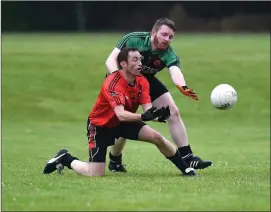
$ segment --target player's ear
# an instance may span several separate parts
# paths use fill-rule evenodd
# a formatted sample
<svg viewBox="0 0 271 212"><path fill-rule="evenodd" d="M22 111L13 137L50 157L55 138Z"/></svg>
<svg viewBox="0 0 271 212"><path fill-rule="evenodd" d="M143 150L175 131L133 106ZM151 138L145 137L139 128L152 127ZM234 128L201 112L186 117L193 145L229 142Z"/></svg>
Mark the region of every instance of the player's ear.
<svg viewBox="0 0 271 212"><path fill-rule="evenodd" d="M124 68L128 65L127 64L125 61L121 61L123 62L120 62L121 67Z"/></svg>
<svg viewBox="0 0 271 212"><path fill-rule="evenodd" d="M155 29L152 29L151 34L153 37L156 33Z"/></svg>

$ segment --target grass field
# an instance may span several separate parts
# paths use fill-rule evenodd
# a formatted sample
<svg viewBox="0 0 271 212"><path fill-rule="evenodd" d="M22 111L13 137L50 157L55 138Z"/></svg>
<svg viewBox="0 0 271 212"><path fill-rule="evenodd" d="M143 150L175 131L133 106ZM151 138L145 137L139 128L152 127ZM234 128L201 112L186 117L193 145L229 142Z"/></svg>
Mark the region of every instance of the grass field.
<svg viewBox="0 0 271 212"><path fill-rule="evenodd" d="M177 169L159 153L157 149L150 144L128 141L124 154L124 161L128 170L128 174L114 174L106 170L106 177L94 178L81 177L69 170L65 170L64 177L54 173L46 177L42 172L45 163L60 147L65 147L82 160L88 161L88 152L85 126L88 114L93 105L105 75L105 60L116 43L121 38L121 34L52 35L4 34L2 38L2 211L78 210L183 210L266 211L270 210L270 51L270 35L227 35L205 34L177 36L173 42L173 46L181 58L181 66L187 82L198 94L200 100L196 102L180 94L174 86L166 69L157 76L167 85L177 104L188 131L190 143L196 155L213 161L214 165L206 170L198 171L200 178L181 178ZM210 103L210 94L213 88L220 83L228 83L236 89L238 94L238 104L230 111L220 111L213 108ZM167 124L149 123L156 129L169 138Z"/></svg>

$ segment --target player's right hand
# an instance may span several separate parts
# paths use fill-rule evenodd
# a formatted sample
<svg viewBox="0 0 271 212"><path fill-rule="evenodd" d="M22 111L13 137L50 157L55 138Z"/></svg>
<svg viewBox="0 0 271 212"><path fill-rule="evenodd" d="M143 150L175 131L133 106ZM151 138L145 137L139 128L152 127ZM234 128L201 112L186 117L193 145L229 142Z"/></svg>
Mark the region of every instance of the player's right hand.
<svg viewBox="0 0 271 212"><path fill-rule="evenodd" d="M150 121L155 119L160 116L161 116L162 112L161 109L157 109L156 107L152 107L142 114L141 115L141 120L144 121Z"/></svg>
<svg viewBox="0 0 271 212"><path fill-rule="evenodd" d="M181 86L177 85L177 87L183 95L187 96L195 100L198 100L198 97L196 93L191 89L186 86Z"/></svg>

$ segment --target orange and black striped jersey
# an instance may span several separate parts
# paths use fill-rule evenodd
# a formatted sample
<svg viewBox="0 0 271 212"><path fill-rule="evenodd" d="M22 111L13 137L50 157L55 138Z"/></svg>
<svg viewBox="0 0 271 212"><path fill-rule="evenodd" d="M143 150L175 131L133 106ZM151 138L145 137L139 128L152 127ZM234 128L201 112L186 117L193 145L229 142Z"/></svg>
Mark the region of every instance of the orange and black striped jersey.
<svg viewBox="0 0 271 212"><path fill-rule="evenodd" d="M121 123L114 112L114 108L118 105L123 105L125 110L130 112L135 113L140 105L144 104L151 103L151 100L149 94L149 84L145 77L141 76L136 76L135 82L133 86L129 85L123 75L121 71L116 71L106 77L105 81L104 81L98 97L92 110L89 115L90 120L93 125L111 128Z"/></svg>

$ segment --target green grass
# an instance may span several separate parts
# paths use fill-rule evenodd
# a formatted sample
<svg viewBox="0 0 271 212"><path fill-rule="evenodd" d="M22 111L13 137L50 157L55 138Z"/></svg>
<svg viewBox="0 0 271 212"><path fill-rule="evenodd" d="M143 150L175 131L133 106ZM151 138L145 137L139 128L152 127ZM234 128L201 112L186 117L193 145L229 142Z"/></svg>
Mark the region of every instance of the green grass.
<svg viewBox="0 0 271 212"><path fill-rule="evenodd" d="M187 82L198 94L200 101L194 101L182 95L174 86L166 70L157 75L169 88L179 108L189 134L189 140L195 154L206 159L210 159L215 163L212 167L198 172L200 177L196 179L188 179L179 176L179 171L151 144L128 141L124 154L124 162L129 172L125 174L113 174L106 171L106 176L99 178L81 177L69 170L65 170L64 177L54 173L48 176L42 174L43 165L60 147L65 147L82 160L88 161L88 155L85 125L88 114L93 105L105 75L105 60L122 34L51 35L33 34L9 35L5 33L2 37L2 211L27 210L54 210L150 210L202 210L249 211L270 210L270 56L269 52L270 44L269 35L227 35L205 34L177 36L173 42L173 46L181 58L181 66ZM213 88L220 83L227 83L233 86L239 95L237 105L230 111L220 111L213 108L210 103L210 94ZM169 134L166 124L149 123L168 138Z"/></svg>

